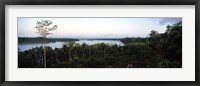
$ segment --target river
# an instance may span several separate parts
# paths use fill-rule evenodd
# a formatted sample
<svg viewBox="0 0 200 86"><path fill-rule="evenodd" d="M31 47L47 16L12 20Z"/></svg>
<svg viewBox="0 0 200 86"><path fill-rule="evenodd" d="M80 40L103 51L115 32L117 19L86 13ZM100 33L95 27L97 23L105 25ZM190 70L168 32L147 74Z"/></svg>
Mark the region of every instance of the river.
<svg viewBox="0 0 200 86"><path fill-rule="evenodd" d="M77 43L81 45L81 44L85 43L89 45L91 45L100 43L113 44L122 45L124 44L117 40L78 40L80 41L75 41L75 43ZM20 50L20 51L24 51L29 49L42 46L42 43L29 43L27 44L19 44L18 47ZM47 43L44 45L52 47L53 49L57 48L61 48L66 42L56 42L52 43Z"/></svg>

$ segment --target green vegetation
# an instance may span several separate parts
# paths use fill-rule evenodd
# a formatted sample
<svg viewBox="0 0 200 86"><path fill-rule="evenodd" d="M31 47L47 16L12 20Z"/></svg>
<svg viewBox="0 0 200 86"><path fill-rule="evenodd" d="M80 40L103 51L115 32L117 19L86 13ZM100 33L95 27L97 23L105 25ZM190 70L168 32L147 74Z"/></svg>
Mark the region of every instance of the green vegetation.
<svg viewBox="0 0 200 86"><path fill-rule="evenodd" d="M58 48L52 49L53 48L47 46L45 49L46 49L47 68L128 68L181 68L182 66L182 22L170 26L168 24L166 32L164 33L159 33L156 31L152 30L149 35L151 37L141 38L124 38L120 40L120 41L125 44L123 46L115 45L103 44L105 43L90 45L85 44L79 45L72 41L65 44L64 44L62 48ZM43 68L44 66L42 65L43 57L43 52L44 52L42 47L37 47L21 52L23 51L18 51L18 67L21 68Z"/></svg>
<svg viewBox="0 0 200 86"><path fill-rule="evenodd" d="M44 38L42 37L33 38L23 37L18 37L18 42L19 44L30 43L43 43L44 42ZM52 42L58 42L56 41L62 42L75 41L80 41L78 39L66 38L46 38L45 42L47 43Z"/></svg>

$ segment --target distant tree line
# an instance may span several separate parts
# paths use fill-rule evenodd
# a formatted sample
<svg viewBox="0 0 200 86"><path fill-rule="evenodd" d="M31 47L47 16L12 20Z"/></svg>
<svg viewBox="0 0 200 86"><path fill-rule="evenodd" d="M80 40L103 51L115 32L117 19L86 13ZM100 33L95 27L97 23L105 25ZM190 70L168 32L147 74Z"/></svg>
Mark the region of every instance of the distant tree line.
<svg viewBox="0 0 200 86"><path fill-rule="evenodd" d="M181 68L182 66L182 22L178 23L170 26L170 25L167 26L167 30L163 33L158 33L157 31L153 30L150 32L149 37L143 38L124 38L120 40L120 41L125 44L123 46L114 44L114 45L110 44L100 43L101 44L88 45L84 43L80 45L72 41L65 44L64 44L62 48L57 48L53 49L47 45L46 49L47 55L46 53L47 63L47 68ZM42 60L43 58L43 48L41 47L37 47L24 51L18 51L18 67L21 68L42 68L43 66Z"/></svg>
<svg viewBox="0 0 200 86"><path fill-rule="evenodd" d="M54 42L58 42L56 41L61 42L75 41L79 41L79 39L67 38L46 38L44 41L44 38L42 37L31 38L25 37L18 37L18 42L19 44L26 43L41 43L45 41L46 42L44 43Z"/></svg>

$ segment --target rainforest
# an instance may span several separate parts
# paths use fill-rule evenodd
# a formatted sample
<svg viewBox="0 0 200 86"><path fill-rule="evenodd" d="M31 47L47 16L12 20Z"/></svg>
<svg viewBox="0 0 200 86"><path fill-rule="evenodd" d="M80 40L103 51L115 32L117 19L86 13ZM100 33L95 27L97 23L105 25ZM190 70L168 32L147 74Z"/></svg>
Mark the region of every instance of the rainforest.
<svg viewBox="0 0 200 86"><path fill-rule="evenodd" d="M128 37L112 39L108 39L102 38L97 40L116 40L123 44L122 45L116 44L102 43L90 44L84 43L80 44L75 41L81 41L77 38L72 39L64 38L56 38L58 39L46 38L40 37L42 38L18 38L18 44L38 43L43 42L47 43L59 41L66 42L59 48L53 48L49 46L39 46L26 50L22 51L18 48L18 68L44 68L44 63L46 68L182 68L182 21L172 25L167 25L164 33L160 33L154 29L150 31L147 37ZM44 52L46 52L44 60Z"/></svg>

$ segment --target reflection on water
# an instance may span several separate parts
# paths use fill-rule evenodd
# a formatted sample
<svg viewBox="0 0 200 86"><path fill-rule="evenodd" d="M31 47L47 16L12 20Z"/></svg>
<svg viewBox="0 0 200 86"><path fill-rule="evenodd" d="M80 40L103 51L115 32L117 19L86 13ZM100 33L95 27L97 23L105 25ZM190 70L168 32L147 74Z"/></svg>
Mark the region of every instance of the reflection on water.
<svg viewBox="0 0 200 86"><path fill-rule="evenodd" d="M85 43L89 45L91 45L99 43L113 44L122 45L124 44L119 41L115 40L81 40L79 41L75 41L75 43L77 43L81 45L81 44ZM42 46L42 43L34 43L32 44L19 44L18 47L20 50L20 51L24 51L29 49ZM53 48L53 49L57 48L61 48L63 45L64 44L67 42L56 42L54 43L48 43L44 45L49 46Z"/></svg>

